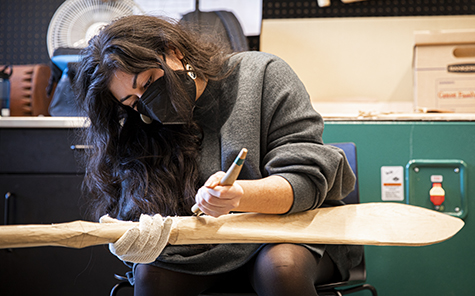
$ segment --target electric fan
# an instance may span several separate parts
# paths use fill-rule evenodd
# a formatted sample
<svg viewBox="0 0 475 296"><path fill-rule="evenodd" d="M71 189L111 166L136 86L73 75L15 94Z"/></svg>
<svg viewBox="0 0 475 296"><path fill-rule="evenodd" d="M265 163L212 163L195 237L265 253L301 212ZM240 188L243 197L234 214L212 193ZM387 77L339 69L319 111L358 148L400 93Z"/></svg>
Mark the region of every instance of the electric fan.
<svg viewBox="0 0 475 296"><path fill-rule="evenodd" d="M66 0L57 10L54 14L50 22L47 34L47 45L49 56L52 57L55 50L59 48L74 48L78 49L86 47L90 38L97 34L103 26L120 17L135 14L143 14L141 8L132 0Z"/></svg>
<svg viewBox="0 0 475 296"><path fill-rule="evenodd" d="M51 74L50 83L48 87L48 94L51 94L55 84L57 84L49 107L49 111L52 116L77 116L78 114L76 107L75 97L72 91L70 78L68 73L69 67L80 61L81 57L79 54L80 50L88 45L88 41L99 32L102 27L108 24L112 21L121 17L136 14L143 14L143 12L137 4L132 0L66 0L57 10L54 14L49 25L47 35L47 45L48 53L51 59Z"/></svg>

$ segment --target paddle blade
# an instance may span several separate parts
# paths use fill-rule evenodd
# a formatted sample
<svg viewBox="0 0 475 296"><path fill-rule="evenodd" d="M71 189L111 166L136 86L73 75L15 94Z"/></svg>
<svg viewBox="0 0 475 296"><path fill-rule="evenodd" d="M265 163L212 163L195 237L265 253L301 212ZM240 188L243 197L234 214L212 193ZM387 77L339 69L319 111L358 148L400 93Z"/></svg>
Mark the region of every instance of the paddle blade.
<svg viewBox="0 0 475 296"><path fill-rule="evenodd" d="M364 203L318 209L301 213L286 215L244 214L227 215L216 218L204 216L200 217L176 217L176 226L175 233L170 238L170 244L207 244L230 243L277 243L281 242L327 244L384 245L415 246L429 245L443 241L453 236L463 227L464 223L461 219L434 211L419 207L397 203Z"/></svg>

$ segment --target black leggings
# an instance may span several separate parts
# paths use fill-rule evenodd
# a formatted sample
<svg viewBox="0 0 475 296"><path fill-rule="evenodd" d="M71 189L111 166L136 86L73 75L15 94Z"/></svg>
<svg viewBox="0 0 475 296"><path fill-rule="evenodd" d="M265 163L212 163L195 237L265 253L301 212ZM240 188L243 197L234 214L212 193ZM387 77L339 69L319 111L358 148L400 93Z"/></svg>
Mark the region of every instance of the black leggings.
<svg viewBox="0 0 475 296"><path fill-rule="evenodd" d="M250 284L259 296L299 295L304 296L317 295L314 285L326 283L339 278L339 274L336 269L333 262L326 253L321 258L313 253L303 246L291 244L272 244L264 247L251 262L234 271L222 274L202 276L180 273L148 265L141 264L136 267L135 274L135 296L163 295L186 296L195 296L210 288L223 287L241 289Z"/></svg>

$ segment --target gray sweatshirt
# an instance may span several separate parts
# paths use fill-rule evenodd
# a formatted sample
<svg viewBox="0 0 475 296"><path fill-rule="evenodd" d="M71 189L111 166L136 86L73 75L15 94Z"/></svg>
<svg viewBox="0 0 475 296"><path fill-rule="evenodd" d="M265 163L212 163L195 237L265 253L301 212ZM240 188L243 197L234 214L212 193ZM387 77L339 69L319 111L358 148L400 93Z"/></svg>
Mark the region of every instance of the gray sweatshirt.
<svg viewBox="0 0 475 296"><path fill-rule="evenodd" d="M196 102L194 116L204 131L200 162L201 180L203 184L211 174L221 170L226 171L242 148L247 148L249 152L238 179L256 179L278 174L288 180L293 189L295 199L289 213L312 210L331 200L340 200L354 189L355 178L343 152L337 148L323 144L322 135L324 123L321 116L313 109L304 86L292 69L282 60L272 55L259 52L244 52L231 57L227 67L232 70L230 75L220 81L209 81L205 91ZM215 274L232 270L245 264L263 246L258 244L225 244L221 245L168 246L153 265L181 272L196 274ZM347 270L360 261L361 249L347 246L305 245L311 250L321 255L327 250L337 265L344 278L348 275Z"/></svg>

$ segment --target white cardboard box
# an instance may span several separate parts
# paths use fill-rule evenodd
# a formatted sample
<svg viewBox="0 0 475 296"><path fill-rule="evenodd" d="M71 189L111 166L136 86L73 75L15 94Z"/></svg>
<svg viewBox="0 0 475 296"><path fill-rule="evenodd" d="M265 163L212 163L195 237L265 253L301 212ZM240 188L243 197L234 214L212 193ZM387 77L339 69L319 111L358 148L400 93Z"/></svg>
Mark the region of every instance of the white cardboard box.
<svg viewBox="0 0 475 296"><path fill-rule="evenodd" d="M414 101L416 109L422 109L444 111L451 111L461 113L475 113L475 30L448 30L446 31L418 31L414 33L415 38L414 55Z"/></svg>

